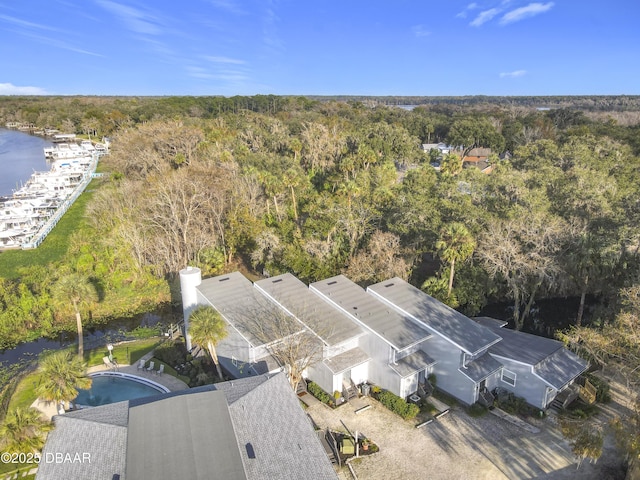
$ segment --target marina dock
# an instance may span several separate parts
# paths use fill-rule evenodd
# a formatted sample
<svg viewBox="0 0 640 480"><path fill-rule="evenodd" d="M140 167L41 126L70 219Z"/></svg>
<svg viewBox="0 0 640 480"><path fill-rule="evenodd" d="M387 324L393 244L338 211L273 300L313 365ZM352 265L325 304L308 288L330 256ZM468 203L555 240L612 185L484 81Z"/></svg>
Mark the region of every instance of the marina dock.
<svg viewBox="0 0 640 480"><path fill-rule="evenodd" d="M108 152L108 145L100 144L99 149L92 143L85 140L78 144L61 144L45 150L44 154L51 166L48 172L34 172L28 181L11 196L0 199L0 251L12 249L34 249L40 245L70 207L85 189L91 179L100 175L95 173L100 157Z"/></svg>

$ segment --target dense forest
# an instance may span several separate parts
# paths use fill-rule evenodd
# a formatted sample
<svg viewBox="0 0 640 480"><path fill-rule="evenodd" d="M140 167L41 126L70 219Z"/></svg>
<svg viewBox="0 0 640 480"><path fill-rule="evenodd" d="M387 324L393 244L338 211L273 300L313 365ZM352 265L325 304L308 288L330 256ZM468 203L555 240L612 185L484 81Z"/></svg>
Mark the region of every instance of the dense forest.
<svg viewBox="0 0 640 480"><path fill-rule="evenodd" d="M532 313L541 298L575 297L577 306L566 324L605 325L622 309L620 292L637 284L640 231L640 103L637 97L567 97L335 98L278 97L269 95L250 97L0 97L1 122L19 121L95 138L111 137L111 154L103 158L100 169L110 174L104 182L92 184L82 224L71 237L66 253L52 265L30 265L0 279L0 337L4 345L74 327L73 313L54 287L60 276L75 273L88 277L100 295L80 306L96 321L134 312L174 298L176 273L187 265L198 265L207 276L238 268L255 276L290 272L308 282L343 273L364 286L397 275L471 316L490 303L509 302L513 327L548 333ZM490 148L490 175L462 161L477 147ZM424 152L421 145L442 142L454 147L450 153ZM393 103L419 105L411 110L395 107Z"/></svg>

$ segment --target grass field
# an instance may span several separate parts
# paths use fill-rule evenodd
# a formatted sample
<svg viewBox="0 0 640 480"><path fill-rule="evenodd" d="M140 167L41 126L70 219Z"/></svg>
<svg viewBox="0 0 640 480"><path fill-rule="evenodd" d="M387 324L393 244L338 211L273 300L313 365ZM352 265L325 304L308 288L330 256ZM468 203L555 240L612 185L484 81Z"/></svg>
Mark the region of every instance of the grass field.
<svg viewBox="0 0 640 480"><path fill-rule="evenodd" d="M82 195L80 195L40 246L32 250L12 250L0 252L0 276L7 278L19 278L19 268L36 265L45 266L61 260L68 250L70 236L77 230L83 220L87 204L91 198L95 180L93 180Z"/></svg>

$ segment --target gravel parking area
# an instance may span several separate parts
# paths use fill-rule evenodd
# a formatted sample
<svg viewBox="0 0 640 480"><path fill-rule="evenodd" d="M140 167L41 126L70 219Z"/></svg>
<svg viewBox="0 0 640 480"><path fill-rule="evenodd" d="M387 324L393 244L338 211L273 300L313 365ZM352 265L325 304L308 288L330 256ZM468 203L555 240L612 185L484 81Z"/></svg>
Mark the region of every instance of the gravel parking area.
<svg viewBox="0 0 640 480"><path fill-rule="evenodd" d="M611 480L623 478L624 469L609 437L603 455L595 465L584 461L579 470L569 445L556 427L553 417L534 422L541 432L534 434L493 415L471 418L461 407L454 407L449 414L417 430L414 422L406 422L371 398L363 397L333 410L322 404L314 404L307 411L319 427L343 431L342 420L352 432L357 429L380 446L380 453L350 462L358 478L387 480L420 478L439 479L471 479L486 480L509 479L561 479ZM366 405L372 405L366 411L356 414L355 410ZM347 469L341 473L343 479L352 478Z"/></svg>

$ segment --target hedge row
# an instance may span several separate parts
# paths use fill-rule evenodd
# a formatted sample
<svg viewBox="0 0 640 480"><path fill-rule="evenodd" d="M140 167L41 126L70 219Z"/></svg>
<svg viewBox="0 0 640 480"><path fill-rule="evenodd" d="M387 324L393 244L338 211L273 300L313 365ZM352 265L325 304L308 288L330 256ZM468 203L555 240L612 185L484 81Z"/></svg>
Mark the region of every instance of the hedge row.
<svg viewBox="0 0 640 480"><path fill-rule="evenodd" d="M415 418L420 410L417 405L408 403L405 400L386 390L379 393L378 399L385 407L407 420Z"/></svg>
<svg viewBox="0 0 640 480"><path fill-rule="evenodd" d="M316 383L309 381L307 387L308 392L312 394L316 398L322 402L328 405L333 407L334 403L334 399L318 385Z"/></svg>

